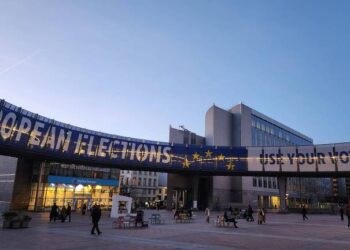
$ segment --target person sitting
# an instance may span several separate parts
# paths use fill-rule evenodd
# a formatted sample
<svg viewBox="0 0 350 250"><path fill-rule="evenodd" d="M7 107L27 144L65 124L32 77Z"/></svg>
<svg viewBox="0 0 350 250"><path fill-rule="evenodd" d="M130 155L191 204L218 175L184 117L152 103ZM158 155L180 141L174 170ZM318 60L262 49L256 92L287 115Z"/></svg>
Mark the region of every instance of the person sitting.
<svg viewBox="0 0 350 250"><path fill-rule="evenodd" d="M229 223L231 222L233 223L235 228L238 228L237 223L237 222L234 217L229 218L227 214L227 212L225 209L224 216L224 221Z"/></svg>

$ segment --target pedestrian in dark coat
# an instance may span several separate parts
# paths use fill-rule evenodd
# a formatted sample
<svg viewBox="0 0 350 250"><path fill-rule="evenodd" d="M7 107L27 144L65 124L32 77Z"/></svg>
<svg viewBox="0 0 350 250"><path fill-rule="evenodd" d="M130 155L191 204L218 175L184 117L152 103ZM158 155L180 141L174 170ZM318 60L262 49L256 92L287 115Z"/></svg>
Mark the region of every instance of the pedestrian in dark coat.
<svg viewBox="0 0 350 250"><path fill-rule="evenodd" d="M250 222L254 221L253 212L253 210L251 206L249 205L248 204L247 217L247 221L252 221Z"/></svg>
<svg viewBox="0 0 350 250"><path fill-rule="evenodd" d="M350 205L348 204L346 208L346 213L348 220L348 229L350 226Z"/></svg>
<svg viewBox="0 0 350 250"><path fill-rule="evenodd" d="M91 214L93 226L91 230L91 234L95 234L95 228L99 236L102 232L99 230L98 223L101 217L101 211L100 206L94 205L92 209Z"/></svg>
<svg viewBox="0 0 350 250"><path fill-rule="evenodd" d="M61 210L61 215L60 213L61 221L61 222L65 222L67 209L66 208L64 205Z"/></svg>
<svg viewBox="0 0 350 250"><path fill-rule="evenodd" d="M306 216L307 212L307 210L303 204L302 209L303 220L307 219L308 221L308 217Z"/></svg>
<svg viewBox="0 0 350 250"><path fill-rule="evenodd" d="M69 218L69 222L71 222L71 207L69 202L66 210L66 219L68 217Z"/></svg>
<svg viewBox="0 0 350 250"><path fill-rule="evenodd" d="M85 215L87 207L88 206L84 203L82 207L82 215Z"/></svg>
<svg viewBox="0 0 350 250"><path fill-rule="evenodd" d="M58 211L57 213L58 208L56 204L55 202L51 208L50 215L50 223L53 219L55 223L57 216L58 218Z"/></svg>
<svg viewBox="0 0 350 250"><path fill-rule="evenodd" d="M345 220L344 219L344 210L342 205L340 208L340 213L341 221Z"/></svg>

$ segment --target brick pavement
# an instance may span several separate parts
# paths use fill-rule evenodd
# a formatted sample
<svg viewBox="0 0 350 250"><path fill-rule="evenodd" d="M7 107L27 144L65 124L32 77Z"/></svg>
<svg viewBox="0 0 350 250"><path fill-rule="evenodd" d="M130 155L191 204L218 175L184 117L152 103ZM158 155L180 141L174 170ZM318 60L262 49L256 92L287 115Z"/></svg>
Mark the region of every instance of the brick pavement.
<svg viewBox="0 0 350 250"><path fill-rule="evenodd" d="M303 221L300 214L267 214L267 223L259 226L256 222L248 222L239 219L239 229L214 227L213 218L210 224L205 223L204 214L200 212L196 213L196 218L193 223L175 223L170 212L166 211L161 211L162 216L166 218L166 223L162 225L151 225L147 228L131 229L112 229L112 219L105 213L101 219L100 228L103 233L99 236L90 234L91 223L89 217L78 214L73 214L71 223L65 222L48 223L48 213L34 213L30 229L0 229L0 250L25 250L58 249L62 250L75 249L89 250L94 249L114 249L133 250L140 249L187 250L206 249L210 250L247 249L279 249L284 250L297 249L301 250L318 249L350 249L350 230L346 226L346 222L341 222L339 216L331 215L309 215L309 221ZM147 218L155 211L147 210L145 218ZM217 217L214 212L212 218Z"/></svg>

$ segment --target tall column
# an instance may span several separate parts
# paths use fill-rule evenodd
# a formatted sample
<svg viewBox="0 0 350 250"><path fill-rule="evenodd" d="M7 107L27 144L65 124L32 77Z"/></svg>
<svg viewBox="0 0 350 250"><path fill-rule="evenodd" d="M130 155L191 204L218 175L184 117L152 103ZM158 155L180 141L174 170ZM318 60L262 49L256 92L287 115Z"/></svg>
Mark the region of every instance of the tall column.
<svg viewBox="0 0 350 250"><path fill-rule="evenodd" d="M278 177L277 179L279 187L280 201L280 210L281 212L285 212L287 211L286 200L286 191L287 177Z"/></svg>
<svg viewBox="0 0 350 250"><path fill-rule="evenodd" d="M192 179L192 198L193 202L192 207L194 209L198 209L198 197L199 181L199 175L194 175Z"/></svg>
<svg viewBox="0 0 350 250"><path fill-rule="evenodd" d="M33 170L33 161L19 158L17 164L16 174L15 178L12 198L11 207L12 210L27 210L29 205L31 190L31 185Z"/></svg>

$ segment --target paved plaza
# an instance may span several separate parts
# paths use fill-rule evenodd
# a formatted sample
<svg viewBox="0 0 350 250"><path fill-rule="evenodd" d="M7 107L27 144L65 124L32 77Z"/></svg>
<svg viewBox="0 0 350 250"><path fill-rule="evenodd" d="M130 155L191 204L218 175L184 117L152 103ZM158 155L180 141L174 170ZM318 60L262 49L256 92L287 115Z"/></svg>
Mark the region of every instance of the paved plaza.
<svg viewBox="0 0 350 250"><path fill-rule="evenodd" d="M90 234L91 223L88 215L83 216L73 212L72 223L62 222L48 223L48 213L32 213L31 227L26 229L0 229L0 250L6 250L77 249L87 250L94 249L156 249L183 249L187 250L204 249L218 250L247 249L297 249L301 250L312 249L350 249L350 230L346 225L346 221L341 222L338 215L309 215L309 221L303 221L301 214L279 214L271 213L267 214L267 224L259 225L255 222L248 222L244 220L239 220L238 229L216 227L213 219L218 214L212 213L210 224L206 224L203 213L197 212L194 221L190 223L175 223L172 217L172 213L167 211L160 211L161 215L165 218L165 225L151 225L147 228L113 229L112 225L113 219L108 218L108 214L104 213L100 223L100 228L103 233L99 236ZM148 218L155 211L147 210L144 217Z"/></svg>

